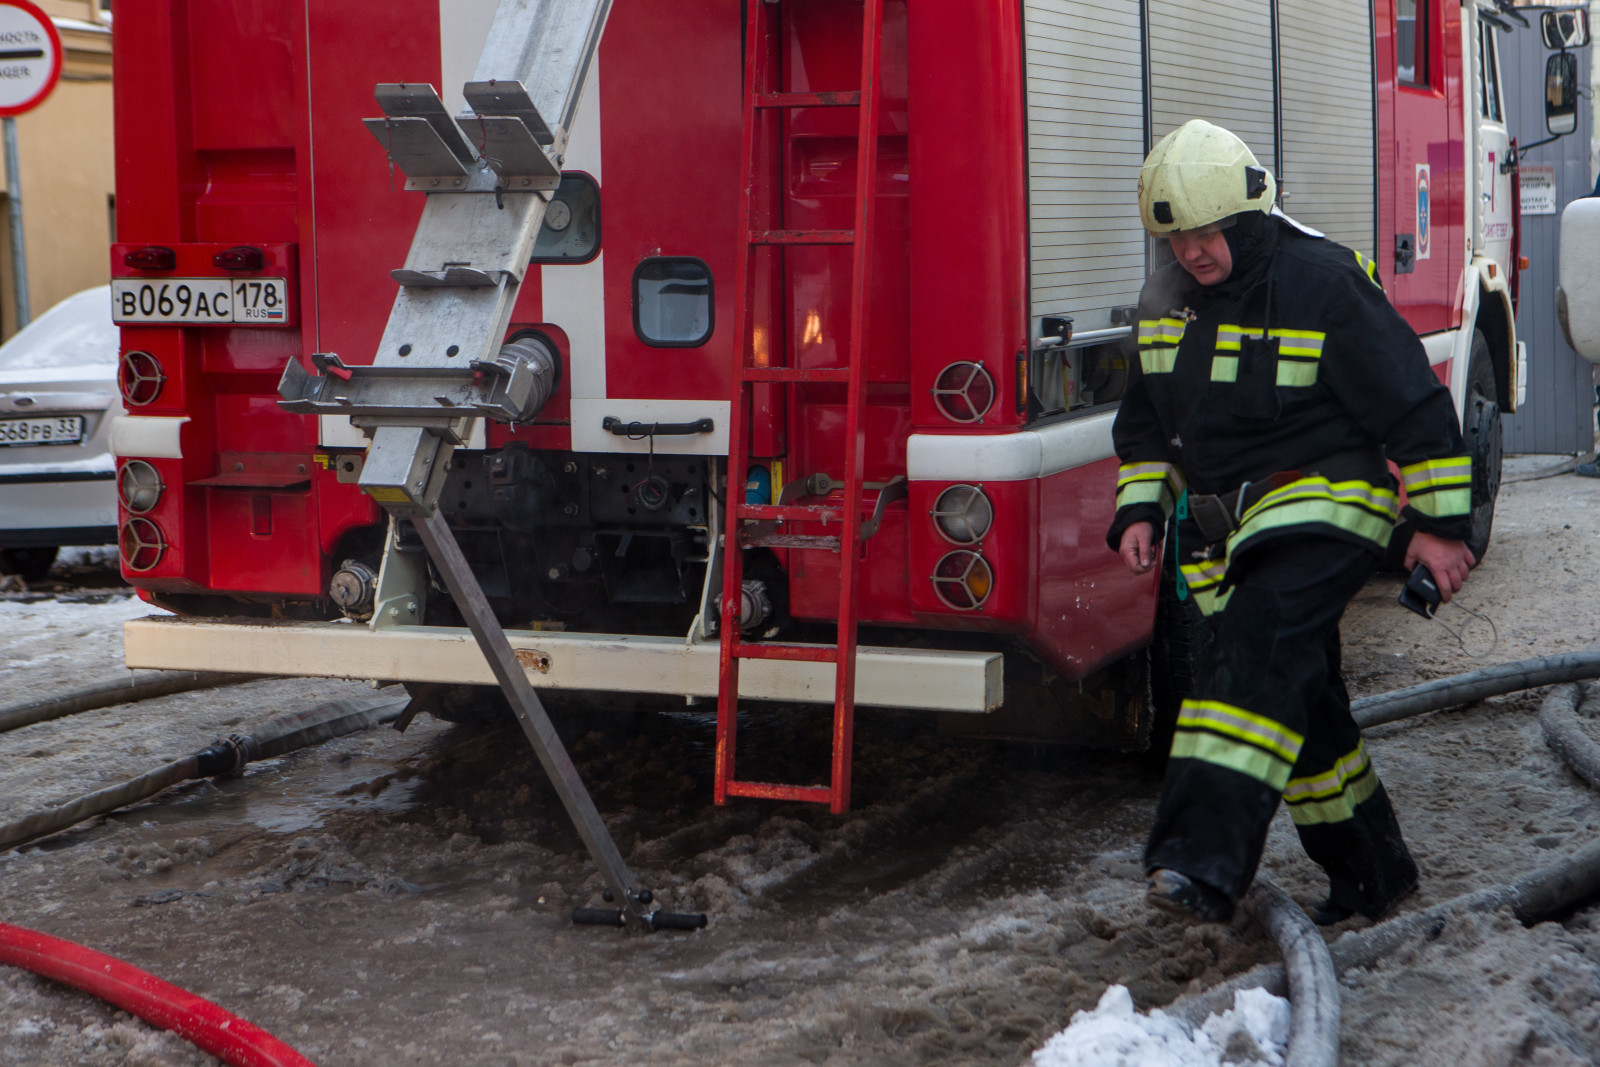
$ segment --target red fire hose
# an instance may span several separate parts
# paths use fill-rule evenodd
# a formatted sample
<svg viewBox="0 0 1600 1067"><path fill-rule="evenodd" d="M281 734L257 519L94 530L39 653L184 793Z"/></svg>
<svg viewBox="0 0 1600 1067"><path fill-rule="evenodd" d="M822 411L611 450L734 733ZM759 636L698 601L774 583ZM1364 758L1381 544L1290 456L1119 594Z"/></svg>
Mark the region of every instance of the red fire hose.
<svg viewBox="0 0 1600 1067"><path fill-rule="evenodd" d="M170 1030L234 1067L316 1067L312 1062L274 1036L205 999L166 982L127 963L74 943L10 924L0 923L0 963L17 966L94 995L163 1029Z"/></svg>

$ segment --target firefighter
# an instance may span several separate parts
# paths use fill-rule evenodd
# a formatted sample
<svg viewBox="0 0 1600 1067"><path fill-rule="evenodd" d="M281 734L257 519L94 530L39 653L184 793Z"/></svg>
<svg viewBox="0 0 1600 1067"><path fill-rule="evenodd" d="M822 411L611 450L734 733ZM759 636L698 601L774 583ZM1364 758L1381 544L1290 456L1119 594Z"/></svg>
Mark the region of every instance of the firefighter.
<svg viewBox="0 0 1600 1067"><path fill-rule="evenodd" d="M1327 872L1331 891L1312 916L1325 925L1357 913L1376 918L1415 888L1418 873L1351 714L1340 668L1339 618L1384 553L1401 509L1387 460L1396 462L1409 498L1403 512L1414 531L1404 562L1429 566L1446 601L1460 589L1474 560L1468 548L1471 474L1450 392L1435 378L1417 335L1386 300L1374 263L1277 212L1275 180L1235 134L1198 119L1163 137L1145 160L1137 187L1142 220L1150 234L1167 239L1176 260L1151 276L1140 297L1136 361L1113 428L1119 469L1116 516L1106 538L1134 573L1172 566L1179 596L1193 598L1212 633L1212 650L1196 668L1196 690L1182 702L1145 861L1151 904L1198 920L1225 922L1253 879L1280 796L1287 803L1305 850Z"/></svg>

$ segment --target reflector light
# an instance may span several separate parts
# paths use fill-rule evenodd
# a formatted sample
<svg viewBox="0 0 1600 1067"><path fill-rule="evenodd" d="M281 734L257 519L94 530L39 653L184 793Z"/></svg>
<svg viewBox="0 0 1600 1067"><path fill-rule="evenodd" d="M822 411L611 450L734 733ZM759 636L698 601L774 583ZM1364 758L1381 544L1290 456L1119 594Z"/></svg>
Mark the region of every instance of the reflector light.
<svg viewBox="0 0 1600 1067"><path fill-rule="evenodd" d="M141 573L153 569L161 560L168 546L159 527L149 519L134 516L123 525L119 538L120 555L125 569L130 572Z"/></svg>
<svg viewBox="0 0 1600 1067"><path fill-rule="evenodd" d="M257 271L263 269L265 262L265 254L262 249L250 246L236 246L214 255L213 262L216 267L227 270L246 271Z"/></svg>
<svg viewBox="0 0 1600 1067"><path fill-rule="evenodd" d="M979 422L994 402L996 391L993 379L981 363L964 361L950 364L941 371L932 390L935 403L946 417L956 422L967 423Z"/></svg>
<svg viewBox="0 0 1600 1067"><path fill-rule="evenodd" d="M176 269L176 254L173 249L161 246L145 246L147 247L129 251L124 254L124 262L127 267L141 270L162 271Z"/></svg>
<svg viewBox="0 0 1600 1067"><path fill-rule="evenodd" d="M979 487L970 485L954 485L941 492L931 514L940 532L947 540L960 545L971 545L981 541L991 527L994 515L992 503Z"/></svg>
<svg viewBox="0 0 1600 1067"><path fill-rule="evenodd" d="M136 459L125 462L118 479L119 494L124 507L132 514L145 514L152 510L160 500L164 487L161 477L155 467L145 460Z"/></svg>
<svg viewBox="0 0 1600 1067"><path fill-rule="evenodd" d="M152 403L159 395L167 379L158 360L150 353L139 350L130 350L121 357L118 375L119 386L125 402L130 406L141 407Z"/></svg>
<svg viewBox="0 0 1600 1067"><path fill-rule="evenodd" d="M932 578L935 592L944 603L957 610L974 610L982 606L993 588L992 570L986 560L975 552L967 550L958 550L946 554L936 565Z"/></svg>

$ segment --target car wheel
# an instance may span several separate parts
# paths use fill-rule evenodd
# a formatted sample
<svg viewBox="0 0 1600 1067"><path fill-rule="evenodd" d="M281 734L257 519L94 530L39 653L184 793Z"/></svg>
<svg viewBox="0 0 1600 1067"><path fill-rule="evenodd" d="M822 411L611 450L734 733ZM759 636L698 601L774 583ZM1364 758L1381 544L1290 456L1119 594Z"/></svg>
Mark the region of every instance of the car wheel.
<svg viewBox="0 0 1600 1067"><path fill-rule="evenodd" d="M1475 330L1471 351L1462 430L1472 463L1471 532L1467 544L1480 563L1490 543L1496 501L1501 480L1503 455L1503 430L1489 346L1483 334Z"/></svg>
<svg viewBox="0 0 1600 1067"><path fill-rule="evenodd" d="M58 551L57 547L31 547L0 550L0 569L7 573L18 575L28 582L37 582L45 579L54 563Z"/></svg>

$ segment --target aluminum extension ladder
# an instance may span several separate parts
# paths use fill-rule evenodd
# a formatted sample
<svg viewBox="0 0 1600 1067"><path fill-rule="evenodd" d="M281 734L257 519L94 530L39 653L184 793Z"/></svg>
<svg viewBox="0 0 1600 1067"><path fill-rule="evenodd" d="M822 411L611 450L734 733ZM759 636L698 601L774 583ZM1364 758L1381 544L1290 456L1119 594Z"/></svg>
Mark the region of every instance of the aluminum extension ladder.
<svg viewBox="0 0 1600 1067"><path fill-rule="evenodd" d="M741 218L741 249L735 278L734 357L725 520L715 795L716 804L732 796L828 803L833 813L844 813L850 806L857 644L857 593L861 541L872 533L892 490L879 488L877 514L864 526L864 410L868 303L878 156L883 0L863 0L860 89L848 92L784 92L778 86L781 5L774 0L748 4L744 80L743 154L746 198ZM830 785L806 786L737 780L735 773L740 662L751 659L829 662L836 668ZM852 245L848 365L828 368L781 366L753 359L755 259L758 248L777 247L780 264L783 248L808 245ZM845 383L847 396L845 464L842 501L832 502L825 476L809 484L821 503L789 503L785 492L772 504L746 504L741 497L750 460L749 423L756 385L771 384L789 392L812 383ZM781 190L762 189L763 112L835 106L858 108L856 200L854 230L801 230L781 228ZM756 547L838 553L840 571L836 643L831 646L746 641L740 630L744 549ZM838 533L794 532L795 524L834 526Z"/></svg>
<svg viewBox="0 0 1600 1067"><path fill-rule="evenodd" d="M427 591L426 567L399 550L396 522L409 519L441 575L602 876L615 909L577 909L574 919L651 929L703 927L706 917L649 911L652 896L629 871L437 505L454 449L465 444L478 418L518 421L532 417L549 396L554 356L540 345L502 344L562 160L585 82L609 12L610 0L500 0L474 79L464 87L471 113L452 118L432 85L380 84L374 94L384 114L365 123L406 178L405 189L426 192L426 204L404 266L391 272L400 287L372 366L347 365L334 354L315 354L311 373L291 359L280 384L281 405L294 413L343 415L370 437L358 484L391 515L374 625L393 612L404 622L420 622Z"/></svg>

